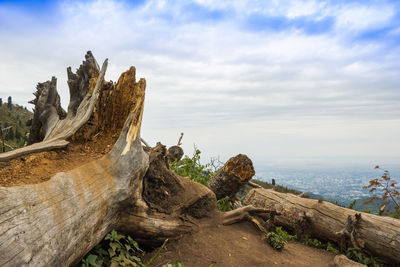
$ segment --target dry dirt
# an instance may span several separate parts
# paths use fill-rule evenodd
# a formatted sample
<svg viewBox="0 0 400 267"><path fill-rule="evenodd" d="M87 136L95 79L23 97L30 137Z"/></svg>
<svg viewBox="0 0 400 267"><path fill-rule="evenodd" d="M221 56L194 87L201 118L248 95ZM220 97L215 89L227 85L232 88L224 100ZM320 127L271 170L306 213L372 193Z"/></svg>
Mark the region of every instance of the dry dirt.
<svg viewBox="0 0 400 267"><path fill-rule="evenodd" d="M47 152L43 152L25 156L6 162L0 162L0 186L6 187L19 185L40 183L50 179L54 175L59 172L67 171L88 162L101 157L105 154L109 152L112 147L110 144L114 144L116 138L112 137L96 136L92 141L83 143L77 142L72 142L64 149L59 149Z"/></svg>
<svg viewBox="0 0 400 267"><path fill-rule="evenodd" d="M333 261L335 254L324 250L312 248L293 241L289 242L282 251L276 251L263 240L261 232L248 222L243 222L227 226L203 223L201 228L196 233L184 236L177 241L168 242L159 256L152 265L157 267L167 263L172 263L176 260L181 260L185 267L207 267L213 264L219 267L251 267L288 266L299 267L303 266L318 267L329 266ZM145 262L155 254L155 250L145 256Z"/></svg>

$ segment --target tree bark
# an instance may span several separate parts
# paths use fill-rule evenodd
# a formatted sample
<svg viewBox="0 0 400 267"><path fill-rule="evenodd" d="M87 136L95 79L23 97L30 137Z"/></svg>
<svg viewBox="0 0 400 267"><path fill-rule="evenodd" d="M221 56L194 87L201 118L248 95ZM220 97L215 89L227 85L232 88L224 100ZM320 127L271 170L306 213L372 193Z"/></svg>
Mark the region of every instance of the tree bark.
<svg viewBox="0 0 400 267"><path fill-rule="evenodd" d="M211 190L216 194L217 199L223 198L227 196L232 197L253 177L255 173L252 162L246 155L240 154L231 158L225 163L223 167L219 169L216 173L211 179L208 185Z"/></svg>
<svg viewBox="0 0 400 267"><path fill-rule="evenodd" d="M247 195L244 202L255 206L264 208L279 215L275 216L274 223L277 225L281 225L295 231L298 237L311 236L338 243L344 251L348 247L359 247L371 254L377 256L391 263L400 264L400 220L388 217L378 216L341 207L328 202L313 199L301 198L291 194L286 194L267 189L253 189Z"/></svg>

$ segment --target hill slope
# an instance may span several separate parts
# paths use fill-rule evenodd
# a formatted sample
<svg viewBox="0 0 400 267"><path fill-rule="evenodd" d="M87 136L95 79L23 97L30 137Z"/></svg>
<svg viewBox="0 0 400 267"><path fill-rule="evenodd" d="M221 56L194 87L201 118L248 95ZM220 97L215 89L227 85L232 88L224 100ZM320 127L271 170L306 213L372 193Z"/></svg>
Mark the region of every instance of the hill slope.
<svg viewBox="0 0 400 267"><path fill-rule="evenodd" d="M4 104L0 105L0 124L3 129L11 126L12 128L8 130L5 134L5 143L14 148L21 147L25 145L28 139L27 135L29 132L29 128L26 124L27 121L33 117L33 113L28 110L24 107L17 105L11 104L11 110L5 102ZM6 147L6 151L12 150L7 146Z"/></svg>

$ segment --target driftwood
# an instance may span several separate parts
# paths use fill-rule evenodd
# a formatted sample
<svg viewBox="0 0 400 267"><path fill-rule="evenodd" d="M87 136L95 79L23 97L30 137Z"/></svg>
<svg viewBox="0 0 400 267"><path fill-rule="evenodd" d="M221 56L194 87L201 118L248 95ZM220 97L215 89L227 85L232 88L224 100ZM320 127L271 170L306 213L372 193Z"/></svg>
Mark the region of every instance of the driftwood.
<svg viewBox="0 0 400 267"><path fill-rule="evenodd" d="M255 173L252 162L246 155L240 154L236 156L231 158L225 163L223 167L219 169L216 173L211 179L208 185L211 190L216 194L217 199L223 198L227 196L232 197L253 177Z"/></svg>
<svg viewBox="0 0 400 267"><path fill-rule="evenodd" d="M384 217L356 211L338 206L328 202L313 199L301 198L291 194L286 194L267 189L252 189L245 198L245 203L264 208L271 212L275 212L280 215L275 216L274 224L284 226L294 231L301 238L307 236L311 236L335 242L339 244L343 250L348 247L358 247L391 263L400 264L400 220L388 217Z"/></svg>
<svg viewBox="0 0 400 267"><path fill-rule="evenodd" d="M166 148L159 143L155 148L142 147L140 134L146 82L143 78L136 82L135 68L131 67L127 72L123 73L116 84L103 81L107 60L98 73L97 63L89 52L85 61L74 76L68 69L71 100L66 117L60 108L54 81L41 85L35 104L36 120L32 125L36 125L38 134L33 140L39 142L15 151L2 154L0 160L4 161L40 151L68 146L70 142L86 143L100 135L105 140L109 138L117 140L111 150L100 158L65 172L56 173L49 181L37 184L9 187L0 187L0 266L73 266L113 228L132 235L135 239L150 245L158 245L167 238L179 238L182 234L194 231L199 227L199 219L217 214L215 194L206 187L179 176L169 170ZM264 209L249 208L218 216L226 217L226 221L234 222L247 218L242 214L266 212Z"/></svg>

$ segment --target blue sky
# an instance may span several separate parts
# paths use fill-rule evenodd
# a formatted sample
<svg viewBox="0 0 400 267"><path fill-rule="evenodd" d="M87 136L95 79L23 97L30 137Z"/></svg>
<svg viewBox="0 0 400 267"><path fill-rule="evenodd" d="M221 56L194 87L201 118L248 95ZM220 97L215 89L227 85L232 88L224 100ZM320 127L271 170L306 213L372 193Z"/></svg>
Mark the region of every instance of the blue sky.
<svg viewBox="0 0 400 267"><path fill-rule="evenodd" d="M357 164L373 165L398 164L400 157L400 42L400 1L212 1L208 0L186 1L133 1L0 1L0 97L6 99L10 94L18 104L26 105L37 82L46 81L54 75L58 78L58 89L65 107L69 103L65 69L68 65L77 68L87 50L92 50L99 63L108 57L110 64L106 78L116 81L120 73L135 65L139 76L147 79L147 94L142 136L152 144L159 140L168 145L176 143L180 132L184 132L184 150L190 154L194 143L203 151L204 157L219 156L224 160L238 153L247 153L258 166L271 165L306 165L337 166Z"/></svg>

